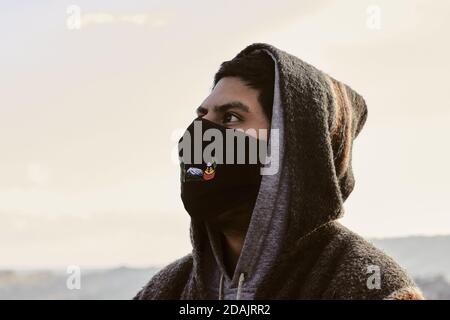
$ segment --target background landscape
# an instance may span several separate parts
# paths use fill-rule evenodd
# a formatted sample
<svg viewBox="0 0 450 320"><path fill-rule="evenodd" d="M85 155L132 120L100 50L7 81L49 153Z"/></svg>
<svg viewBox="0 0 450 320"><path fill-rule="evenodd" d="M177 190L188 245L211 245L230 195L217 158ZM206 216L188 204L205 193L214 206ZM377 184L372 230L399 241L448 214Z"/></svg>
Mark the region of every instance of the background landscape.
<svg viewBox="0 0 450 320"><path fill-rule="evenodd" d="M82 270L81 285L80 290L69 290L66 286L67 275L64 270L36 270L20 271L6 270L0 271L0 299L131 299L159 268L155 266L147 268L131 268L123 267L95 270ZM450 300L450 240L450 236L434 236L432 237L412 237L377 239L371 239L375 244L396 259L401 265L407 269L428 299L441 299Z"/></svg>

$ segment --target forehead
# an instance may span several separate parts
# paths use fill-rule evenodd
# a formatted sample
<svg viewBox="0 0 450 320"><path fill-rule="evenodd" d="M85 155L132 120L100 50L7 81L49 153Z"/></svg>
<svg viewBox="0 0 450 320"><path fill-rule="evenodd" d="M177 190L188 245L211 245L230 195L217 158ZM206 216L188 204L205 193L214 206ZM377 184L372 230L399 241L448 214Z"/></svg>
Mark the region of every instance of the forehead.
<svg viewBox="0 0 450 320"><path fill-rule="evenodd" d="M235 77L224 77L218 82L212 91L208 96L202 103L202 107L208 110L212 110L216 105L220 105L228 103L232 101L239 101L246 105L251 109L260 107L258 100L259 92L255 89L248 86L239 78Z"/></svg>

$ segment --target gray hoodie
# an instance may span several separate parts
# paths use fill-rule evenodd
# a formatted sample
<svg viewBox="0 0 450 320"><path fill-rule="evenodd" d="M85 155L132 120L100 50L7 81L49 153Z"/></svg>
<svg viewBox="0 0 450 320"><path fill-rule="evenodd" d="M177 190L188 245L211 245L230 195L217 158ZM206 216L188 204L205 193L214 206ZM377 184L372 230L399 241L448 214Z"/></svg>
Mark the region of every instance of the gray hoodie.
<svg viewBox="0 0 450 320"><path fill-rule="evenodd" d="M240 57L256 50L262 50L273 58L275 65L274 95L271 128L278 128L280 139L269 140L279 151L279 171L273 175L264 175L240 256L233 275L228 275L224 266L219 237L207 224L192 220L190 232L193 249L191 253L167 266L151 279L135 297L135 299L371 299L422 299L422 295L405 271L389 257L362 238L337 222L344 212L343 204L353 189L354 181L351 163L353 141L364 125L367 115L367 107L362 97L349 87L296 57L267 44L255 43L242 50L236 57Z"/></svg>

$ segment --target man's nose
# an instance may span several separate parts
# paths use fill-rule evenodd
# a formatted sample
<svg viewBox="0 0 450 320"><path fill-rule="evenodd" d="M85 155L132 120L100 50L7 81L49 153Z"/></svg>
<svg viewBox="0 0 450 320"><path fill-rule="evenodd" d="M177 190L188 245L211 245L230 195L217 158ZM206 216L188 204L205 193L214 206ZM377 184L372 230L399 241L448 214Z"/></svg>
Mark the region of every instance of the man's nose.
<svg viewBox="0 0 450 320"><path fill-rule="evenodd" d="M220 124L218 118L214 113L215 112L210 111L208 112L203 116L202 117L203 119L213 122L217 124Z"/></svg>

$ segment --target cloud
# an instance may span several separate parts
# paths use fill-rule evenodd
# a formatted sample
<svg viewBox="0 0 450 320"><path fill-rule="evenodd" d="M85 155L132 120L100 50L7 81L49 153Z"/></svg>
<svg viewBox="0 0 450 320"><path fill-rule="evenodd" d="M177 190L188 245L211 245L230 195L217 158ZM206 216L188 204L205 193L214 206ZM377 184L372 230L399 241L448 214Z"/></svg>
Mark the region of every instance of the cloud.
<svg viewBox="0 0 450 320"><path fill-rule="evenodd" d="M72 5L67 7L66 24L69 30L91 27L95 25L113 24L126 23L141 26L147 25L158 28L166 26L169 22L169 14L165 14L154 12L117 12L113 11L109 12L105 11L105 12L84 11L80 6Z"/></svg>

